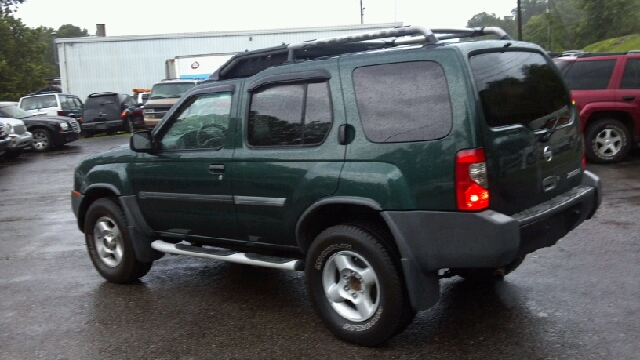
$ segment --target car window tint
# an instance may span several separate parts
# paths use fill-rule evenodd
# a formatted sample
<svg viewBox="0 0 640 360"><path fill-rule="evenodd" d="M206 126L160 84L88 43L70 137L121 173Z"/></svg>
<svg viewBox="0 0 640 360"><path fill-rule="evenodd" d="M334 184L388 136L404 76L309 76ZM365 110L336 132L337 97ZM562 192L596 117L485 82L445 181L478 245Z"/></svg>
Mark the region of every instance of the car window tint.
<svg viewBox="0 0 640 360"><path fill-rule="evenodd" d="M560 117L568 119L570 100L568 93L560 77L551 64L540 53L516 51L504 51L478 54L470 58L470 63L483 109L486 123L493 127L521 124L536 129L548 126L556 121Z"/></svg>
<svg viewBox="0 0 640 360"><path fill-rule="evenodd" d="M418 61L361 67L354 70L353 78L358 109L366 137L371 141L378 143L406 142L438 139L449 133L452 125L452 113L448 88L443 69L438 63L430 61Z"/></svg>
<svg viewBox="0 0 640 360"><path fill-rule="evenodd" d="M48 95L44 96L39 96L41 103L41 108L58 107L58 106L55 95Z"/></svg>
<svg viewBox="0 0 640 360"><path fill-rule="evenodd" d="M35 110L45 108L54 107L58 107L55 95L47 95L45 96L35 96L24 98L21 102L19 106L25 110Z"/></svg>
<svg viewBox="0 0 640 360"><path fill-rule="evenodd" d="M227 136L230 120L232 94L228 92L223 93L209 94L193 97L172 121L170 127L161 140L161 145L163 150L219 149L224 145Z"/></svg>
<svg viewBox="0 0 640 360"><path fill-rule="evenodd" d="M616 60L584 60L582 61L577 61L564 72L563 76L568 87L572 90L589 90L606 89L608 85L615 66Z"/></svg>
<svg viewBox="0 0 640 360"><path fill-rule="evenodd" d="M67 96L63 95L59 95L59 98L62 111L63 110L71 110L72 106L72 102Z"/></svg>
<svg viewBox="0 0 640 360"><path fill-rule="evenodd" d="M247 133L247 140L250 146L279 146L300 145L302 141L302 111L304 103L304 93L306 84L290 84L286 85L278 85L264 88L252 94Z"/></svg>
<svg viewBox="0 0 640 360"><path fill-rule="evenodd" d="M621 85L621 89L640 89L640 58L629 58L626 63Z"/></svg>
<svg viewBox="0 0 640 360"><path fill-rule="evenodd" d="M324 141L331 127L332 121L332 113L328 82L310 83L307 85L305 115L303 126L303 143L309 145L318 144Z"/></svg>

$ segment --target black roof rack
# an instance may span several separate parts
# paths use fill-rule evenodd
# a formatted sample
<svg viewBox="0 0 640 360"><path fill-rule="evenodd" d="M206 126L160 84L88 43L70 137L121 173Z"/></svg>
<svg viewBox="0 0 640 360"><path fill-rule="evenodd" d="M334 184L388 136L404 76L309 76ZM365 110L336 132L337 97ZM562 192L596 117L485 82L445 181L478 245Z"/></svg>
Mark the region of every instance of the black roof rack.
<svg viewBox="0 0 640 360"><path fill-rule="evenodd" d="M498 27L446 29L431 29L415 26L403 26L374 32L323 39L312 40L288 45L281 45L237 54L230 59L208 78L209 81L248 77L256 74L270 67L302 60L309 60L345 54L393 47L412 44L442 45L442 40L461 38L470 38L488 35L494 35L503 40L511 40L511 38L505 31Z"/></svg>

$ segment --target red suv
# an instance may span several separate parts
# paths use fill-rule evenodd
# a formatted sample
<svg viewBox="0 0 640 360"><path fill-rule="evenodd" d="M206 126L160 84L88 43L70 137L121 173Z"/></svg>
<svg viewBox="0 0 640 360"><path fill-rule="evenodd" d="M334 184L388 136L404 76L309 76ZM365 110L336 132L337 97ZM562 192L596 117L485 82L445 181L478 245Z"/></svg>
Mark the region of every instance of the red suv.
<svg viewBox="0 0 640 360"><path fill-rule="evenodd" d="M585 53L559 57L554 60L564 78L567 85L571 91L580 115L582 131L585 135L587 157L590 161L600 163L614 163L622 160L631 148L640 144L640 50L622 54L603 54Z"/></svg>

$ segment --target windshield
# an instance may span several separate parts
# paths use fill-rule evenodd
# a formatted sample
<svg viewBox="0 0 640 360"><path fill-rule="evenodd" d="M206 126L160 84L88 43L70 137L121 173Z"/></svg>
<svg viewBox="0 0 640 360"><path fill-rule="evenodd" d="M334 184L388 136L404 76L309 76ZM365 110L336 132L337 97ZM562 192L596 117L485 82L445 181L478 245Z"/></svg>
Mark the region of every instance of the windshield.
<svg viewBox="0 0 640 360"><path fill-rule="evenodd" d="M174 98L180 98L184 93L190 89L195 86L195 83L164 83L160 84L156 84L153 88L149 97L149 100L159 99Z"/></svg>
<svg viewBox="0 0 640 360"><path fill-rule="evenodd" d="M10 105L11 106L0 107L0 117L3 117L21 119L26 118L32 116L31 114L24 110L16 106Z"/></svg>

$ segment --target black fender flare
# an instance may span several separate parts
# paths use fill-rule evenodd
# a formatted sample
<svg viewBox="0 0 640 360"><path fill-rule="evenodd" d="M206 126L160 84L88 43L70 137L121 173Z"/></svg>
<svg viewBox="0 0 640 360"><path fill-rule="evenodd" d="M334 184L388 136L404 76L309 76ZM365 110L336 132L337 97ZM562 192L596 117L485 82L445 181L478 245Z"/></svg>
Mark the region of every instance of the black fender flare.
<svg viewBox="0 0 640 360"><path fill-rule="evenodd" d="M296 224L296 242L302 253L306 254L309 247L304 238L302 232L308 220L317 211L325 205L342 204L365 206L377 212L381 215L392 234L401 256L400 262L403 270L406 287L412 308L417 311L427 310L438 302L440 293L439 282L439 278L437 273L423 273L418 265L415 261L411 252L404 238L392 218L385 213L380 204L371 199L358 197L337 196L333 197L325 198L309 206L300 217Z"/></svg>

